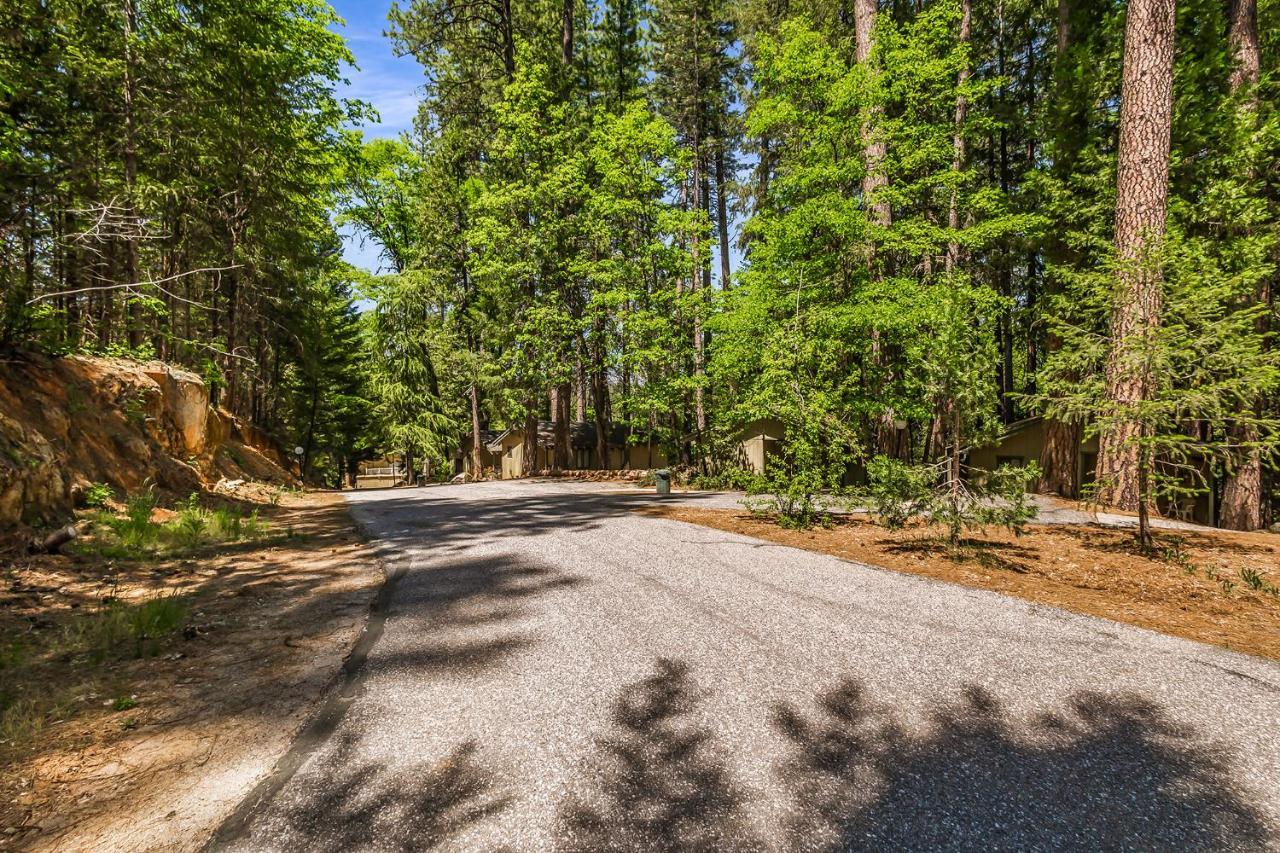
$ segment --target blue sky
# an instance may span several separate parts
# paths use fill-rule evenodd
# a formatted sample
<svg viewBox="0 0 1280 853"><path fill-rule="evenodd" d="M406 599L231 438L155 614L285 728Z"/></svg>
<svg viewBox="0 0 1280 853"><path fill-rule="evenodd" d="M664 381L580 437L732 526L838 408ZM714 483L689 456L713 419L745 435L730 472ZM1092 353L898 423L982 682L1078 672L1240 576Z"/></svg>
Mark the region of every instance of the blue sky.
<svg viewBox="0 0 1280 853"><path fill-rule="evenodd" d="M380 115L381 123L361 128L367 138L393 137L412 128L422 79L421 69L411 57L395 57L390 39L385 36L390 0L330 0L334 8L347 24L339 29L356 59L357 67L345 69L348 84L338 87L340 97L357 98L372 104ZM349 233L343 235L345 259L354 265L376 273L382 268L377 247Z"/></svg>

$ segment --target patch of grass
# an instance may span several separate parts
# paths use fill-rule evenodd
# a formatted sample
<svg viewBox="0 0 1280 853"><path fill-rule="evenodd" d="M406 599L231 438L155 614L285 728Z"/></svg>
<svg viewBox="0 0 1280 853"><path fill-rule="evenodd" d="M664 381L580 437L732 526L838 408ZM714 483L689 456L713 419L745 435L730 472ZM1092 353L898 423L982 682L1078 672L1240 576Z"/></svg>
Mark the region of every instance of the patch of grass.
<svg viewBox="0 0 1280 853"><path fill-rule="evenodd" d="M185 596L172 593L157 596L136 604L110 599L95 611L78 618L64 626L57 654L64 658L82 657L95 664L127 654L138 658L157 655L163 642L178 632L185 623L189 610L189 603Z"/></svg>
<svg viewBox="0 0 1280 853"><path fill-rule="evenodd" d="M99 513L96 520L110 530L114 537L126 551L144 552L157 542L159 530L158 525L152 524L151 517L156 504L155 493L149 489L127 497L124 515L117 515L106 512Z"/></svg>
<svg viewBox="0 0 1280 853"><path fill-rule="evenodd" d="M15 641L2 645L4 666L0 667L0 747L20 748L36 740L49 723L68 718L90 698L108 676L96 668L111 659L155 657L169 641L180 634L191 612L187 597L176 594L162 594L133 604L107 597L95 610L76 615L58 629L30 634L25 645ZM68 671L83 677L84 681L59 691L50 690L49 683L67 683L62 673ZM134 697L121 695L110 703L114 711L125 711L137 706Z"/></svg>
<svg viewBox="0 0 1280 853"><path fill-rule="evenodd" d="M1280 589L1266 580L1266 576L1254 568L1246 567L1240 570L1240 578L1249 589L1273 596L1280 597Z"/></svg>
<svg viewBox="0 0 1280 853"><path fill-rule="evenodd" d="M1164 562L1179 566L1189 575L1196 575L1197 569L1185 547L1185 540L1175 536L1158 544L1158 550L1159 556Z"/></svg>
<svg viewBox="0 0 1280 853"><path fill-rule="evenodd" d="M15 639L4 645L0 645L0 672L20 666L26 660L25 648L20 639Z"/></svg>
<svg viewBox="0 0 1280 853"><path fill-rule="evenodd" d="M199 494L193 494L178 506L176 516L165 521L152 521L156 504L154 493L147 491L129 496L123 516L100 511L95 518L95 527L105 535L78 544L79 550L103 557L135 560L161 554L170 556L212 544L259 540L269 533L269 525L260 518L256 510L247 515L234 507L220 507L211 511L201 506Z"/></svg>
<svg viewBox="0 0 1280 853"><path fill-rule="evenodd" d="M242 537L243 529L243 517L239 512L226 507L218 507L213 512L207 528L214 537L235 541Z"/></svg>
<svg viewBox="0 0 1280 853"><path fill-rule="evenodd" d="M53 716L47 704L34 697L20 697L11 693L0 694L0 741L7 745L22 745L36 739L43 730L47 720Z"/></svg>

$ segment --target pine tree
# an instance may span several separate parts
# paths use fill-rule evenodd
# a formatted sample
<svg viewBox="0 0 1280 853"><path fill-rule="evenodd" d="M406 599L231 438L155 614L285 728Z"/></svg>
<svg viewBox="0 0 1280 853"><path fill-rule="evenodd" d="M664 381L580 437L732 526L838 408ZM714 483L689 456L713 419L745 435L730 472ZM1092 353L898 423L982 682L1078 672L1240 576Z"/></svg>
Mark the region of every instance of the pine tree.
<svg viewBox="0 0 1280 853"><path fill-rule="evenodd" d="M1153 332L1158 327L1163 300L1161 290L1161 254L1166 222L1170 138L1172 122L1175 7L1173 0L1136 0L1130 3L1126 25L1117 170L1116 218L1117 287L1110 325L1112 341L1106 372L1107 429L1102 433L1098 460L1099 500L1105 504L1146 513L1150 495L1148 481L1151 459L1144 456L1143 440L1148 431L1135 410L1152 397L1153 369L1150 352Z"/></svg>

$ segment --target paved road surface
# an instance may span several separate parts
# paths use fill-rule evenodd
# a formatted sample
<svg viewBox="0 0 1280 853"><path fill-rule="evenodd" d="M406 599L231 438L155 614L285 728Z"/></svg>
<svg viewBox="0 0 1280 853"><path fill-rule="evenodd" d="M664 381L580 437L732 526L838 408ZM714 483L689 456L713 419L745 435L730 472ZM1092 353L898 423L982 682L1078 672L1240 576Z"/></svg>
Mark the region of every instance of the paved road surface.
<svg viewBox="0 0 1280 853"><path fill-rule="evenodd" d="M358 675L285 765L297 772L227 827L216 847L249 850L439 849L486 850L1173 849L1280 849L1280 665L1108 622L631 512L653 498L589 484L505 482L353 494L353 510L396 570L404 572L383 595L388 615Z"/></svg>

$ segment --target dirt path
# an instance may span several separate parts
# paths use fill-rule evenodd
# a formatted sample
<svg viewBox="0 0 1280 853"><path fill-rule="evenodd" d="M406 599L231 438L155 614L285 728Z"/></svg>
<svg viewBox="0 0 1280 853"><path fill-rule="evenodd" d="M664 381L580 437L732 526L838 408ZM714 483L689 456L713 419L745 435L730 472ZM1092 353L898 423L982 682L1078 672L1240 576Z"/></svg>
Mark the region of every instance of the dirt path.
<svg viewBox="0 0 1280 853"><path fill-rule="evenodd" d="M77 696L79 710L66 721L47 728L34 750L13 756L0 774L0 850L194 850L280 757L334 676L362 628L382 572L370 549L360 540L339 494L315 494L291 500L270 514L273 528L292 533L267 543L248 544L208 558L165 561L116 571L116 585L179 590L192 598L186 639L178 639L158 657L108 665L112 694ZM11 589L49 589L44 598L76 596L86 574L84 566L51 561L10 570ZM124 690L136 707L113 711L111 697Z"/></svg>

